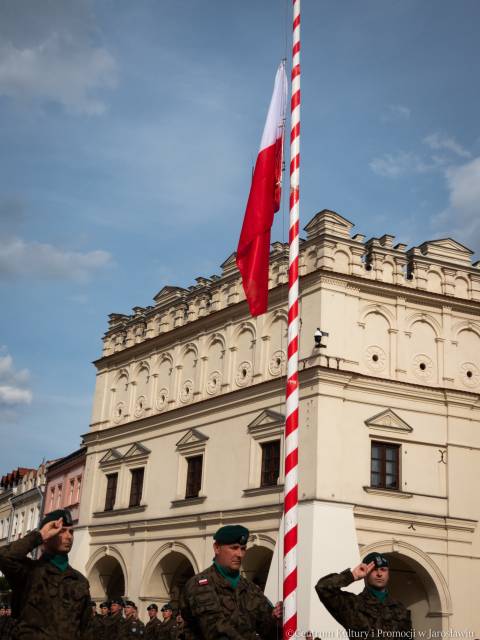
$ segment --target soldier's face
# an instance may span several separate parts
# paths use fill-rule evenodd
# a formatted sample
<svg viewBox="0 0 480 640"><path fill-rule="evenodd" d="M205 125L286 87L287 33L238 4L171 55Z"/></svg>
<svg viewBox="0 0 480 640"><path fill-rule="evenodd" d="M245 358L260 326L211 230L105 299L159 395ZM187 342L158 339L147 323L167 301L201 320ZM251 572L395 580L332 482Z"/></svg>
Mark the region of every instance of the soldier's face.
<svg viewBox="0 0 480 640"><path fill-rule="evenodd" d="M159 613L154 609L149 609L148 612L149 618L152 619L157 617L157 613Z"/></svg>
<svg viewBox="0 0 480 640"><path fill-rule="evenodd" d="M385 589L388 583L389 579L389 567L374 567L374 569L368 574L367 579L367 584L375 588L380 590Z"/></svg>
<svg viewBox="0 0 480 640"><path fill-rule="evenodd" d="M107 607L100 607L100 611L101 615L105 616L106 615L110 612L109 611Z"/></svg>
<svg viewBox="0 0 480 640"><path fill-rule="evenodd" d="M165 621L169 620L172 616L173 615L173 611L169 609L165 609L167 610L162 611L162 616L164 621Z"/></svg>
<svg viewBox="0 0 480 640"><path fill-rule="evenodd" d="M111 613L114 614L121 610L122 609L121 605L120 605L116 603L112 603L110 607Z"/></svg>
<svg viewBox="0 0 480 640"><path fill-rule="evenodd" d="M128 618L132 616L134 612L134 608L131 606L127 605L124 607L125 615Z"/></svg>
<svg viewBox="0 0 480 640"><path fill-rule="evenodd" d="M47 551L53 555L59 553L64 554L68 554L72 548L74 536L72 527L64 527L56 535L49 539L44 543L44 546Z"/></svg>
<svg viewBox="0 0 480 640"><path fill-rule="evenodd" d="M215 561L225 568L233 571L240 570L242 562L246 552L246 545L237 544L220 544L214 543Z"/></svg>

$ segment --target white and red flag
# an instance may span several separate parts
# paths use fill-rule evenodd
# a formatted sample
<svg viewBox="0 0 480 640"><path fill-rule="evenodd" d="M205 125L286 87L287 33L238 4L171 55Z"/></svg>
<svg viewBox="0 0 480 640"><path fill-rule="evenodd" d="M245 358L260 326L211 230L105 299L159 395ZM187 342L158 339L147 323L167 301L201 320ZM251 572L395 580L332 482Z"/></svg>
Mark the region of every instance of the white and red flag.
<svg viewBox="0 0 480 640"><path fill-rule="evenodd" d="M268 285L270 242L270 235L274 214L280 208L283 153L283 145L287 96L287 80L284 61L277 70L271 101L256 162L237 251L236 262L242 277L243 286L252 316L257 316L266 312L268 304Z"/></svg>

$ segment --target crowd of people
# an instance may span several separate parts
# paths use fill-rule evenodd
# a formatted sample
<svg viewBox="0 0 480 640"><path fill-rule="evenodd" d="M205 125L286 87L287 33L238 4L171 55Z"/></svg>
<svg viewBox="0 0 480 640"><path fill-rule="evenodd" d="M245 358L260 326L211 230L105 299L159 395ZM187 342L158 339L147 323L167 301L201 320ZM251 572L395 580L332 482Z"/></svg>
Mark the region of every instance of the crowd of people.
<svg viewBox="0 0 480 640"><path fill-rule="evenodd" d="M91 600L92 618L85 635L88 640L126 640L132 638L143 638L151 640L183 640L183 620L179 612L175 613L170 602L163 605L160 612L163 619L158 618L159 613L157 604L153 603L146 607L149 619L145 625L139 618L137 606L132 600L113 599L108 602L102 602L99 607L101 612L97 612L97 604Z"/></svg>
<svg viewBox="0 0 480 640"><path fill-rule="evenodd" d="M154 602L147 607L149 619L146 625L140 621L136 604L132 600L115 599L100 603L100 613L91 599L87 579L69 564L68 555L73 543L73 524L69 510L56 510L46 516L38 529L0 549L0 568L11 588L11 611L6 607L0 610L0 640L125 640L135 638L179 640L278 640L282 635L283 603L272 604L259 587L241 575L241 565L246 553L249 531L241 525L222 526L214 536L213 548L214 558L211 566L188 580L181 593L179 611L175 613L169 602L161 608L162 621L158 617L158 607ZM318 581L316 591L325 607L351 637L378 638L378 632L395 631L397 639L413 637L410 613L403 604L391 597L388 590L389 574L388 557L372 552L357 567L325 576ZM356 580L364 580L365 588L358 596L342 589ZM38 558L31 558L32 550L41 546L42 552ZM296 636L309 637L300 630Z"/></svg>

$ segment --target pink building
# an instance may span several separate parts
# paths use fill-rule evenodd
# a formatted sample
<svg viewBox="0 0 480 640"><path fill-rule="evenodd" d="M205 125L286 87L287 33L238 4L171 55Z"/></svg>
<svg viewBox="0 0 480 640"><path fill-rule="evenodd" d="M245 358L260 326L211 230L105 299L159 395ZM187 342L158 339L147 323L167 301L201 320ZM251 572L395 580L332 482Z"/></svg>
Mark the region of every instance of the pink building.
<svg viewBox="0 0 480 640"><path fill-rule="evenodd" d="M44 502L44 516L54 509L68 508L71 512L74 523L78 521L79 506L81 494L82 480L85 466L86 456L86 448L82 447L68 455L49 464L47 468L46 481L46 488Z"/></svg>

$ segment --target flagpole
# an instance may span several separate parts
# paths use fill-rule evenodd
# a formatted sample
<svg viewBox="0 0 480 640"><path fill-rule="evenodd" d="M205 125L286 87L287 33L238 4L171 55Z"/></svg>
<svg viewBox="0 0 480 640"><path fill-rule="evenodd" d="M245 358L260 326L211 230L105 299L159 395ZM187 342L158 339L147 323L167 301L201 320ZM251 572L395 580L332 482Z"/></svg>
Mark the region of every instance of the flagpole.
<svg viewBox="0 0 480 640"><path fill-rule="evenodd" d="M284 640L291 640L297 630L297 551L298 529L298 415L299 397L298 364L299 308L299 290L298 267L299 245L299 194L300 162L300 0L293 0L293 32L291 90L291 135L290 158L290 213L289 236L289 283L288 306L288 352L286 402L285 460L284 529L284 556L283 589L284 610L283 633Z"/></svg>

